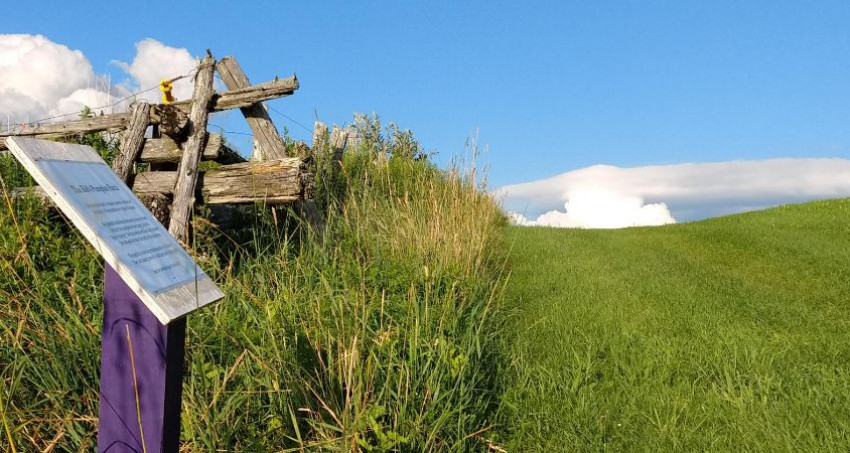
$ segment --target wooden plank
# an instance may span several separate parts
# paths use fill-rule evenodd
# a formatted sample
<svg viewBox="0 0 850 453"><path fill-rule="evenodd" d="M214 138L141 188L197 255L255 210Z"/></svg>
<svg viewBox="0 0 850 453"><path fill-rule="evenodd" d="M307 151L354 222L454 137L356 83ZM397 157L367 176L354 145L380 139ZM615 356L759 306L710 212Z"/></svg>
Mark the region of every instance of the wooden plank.
<svg viewBox="0 0 850 453"><path fill-rule="evenodd" d="M182 143L178 144L171 137L165 136L161 138L146 140L139 160L143 162L152 163L179 162L183 154ZM220 134L208 134L201 156L202 160L217 160L222 156L223 148L223 136Z"/></svg>
<svg viewBox="0 0 850 453"><path fill-rule="evenodd" d="M189 116L189 137L184 147L184 152L178 167L178 175L175 187L168 232L180 240L185 240L188 234L189 222L194 205L195 197L195 189L202 148L207 136L206 128L209 115L208 107L212 98L215 60L208 51L198 68L196 75L191 108Z"/></svg>
<svg viewBox="0 0 850 453"><path fill-rule="evenodd" d="M312 176L303 160L295 157L261 163L243 163L223 166L208 172L199 172L197 187L195 195L206 204L242 204L260 202L271 204L284 204L312 197ZM177 179L177 171L153 171L139 173L132 177L130 184L133 191L144 202L150 197L157 198L158 203L155 210L148 206L159 219L163 215L162 211L168 204L160 197L172 195ZM39 186L11 189L9 194L14 198L29 195L49 199Z"/></svg>
<svg viewBox="0 0 850 453"><path fill-rule="evenodd" d="M243 163L223 166L213 170L199 173L198 188L195 194L208 204L240 204L262 202L269 204L284 204L312 197L312 174L307 171L307 167L303 160L295 158L286 158L278 160L259 163ZM158 193L172 193L178 176L176 172L144 172L136 175L132 185L133 191L141 196Z"/></svg>
<svg viewBox="0 0 850 453"><path fill-rule="evenodd" d="M266 108L261 102L250 106L241 108L242 113L252 131L255 144L251 160L255 161L272 160L286 157L286 146L270 117ZM228 89L235 90L251 87L249 80L234 57L229 56L221 59L216 65L216 69Z"/></svg>
<svg viewBox="0 0 850 453"><path fill-rule="evenodd" d="M314 125L312 140L312 146L314 153L321 153L322 149L327 141L327 134L328 132L326 124L322 122L316 121Z"/></svg>
<svg viewBox="0 0 850 453"><path fill-rule="evenodd" d="M220 299L224 295L203 271L195 266L186 252L170 238L165 230L113 172L91 147L18 137L9 139L10 150L59 208L124 280L162 323L168 323L200 307ZM175 287L163 286L166 273L155 273L144 264L158 262L159 258L140 263L129 254L137 248L147 254L154 243L168 248L161 262L172 256L177 262L192 265L191 281L185 282L175 274L169 276L179 280ZM96 209L111 209L108 216L90 212ZM105 189L77 191L86 184ZM115 221L122 222L120 232ZM127 239L136 241L130 244Z"/></svg>
<svg viewBox="0 0 850 453"><path fill-rule="evenodd" d="M339 169L339 163L341 163L343 154L345 150L348 139L349 131L338 127L339 126L334 125L331 133L330 144L332 155L331 157L333 162L337 169Z"/></svg>
<svg viewBox="0 0 850 453"><path fill-rule="evenodd" d="M299 82L295 76L291 76L283 79L276 79L272 81L252 86L244 89L232 90L222 94L218 94L213 97L211 108L212 111L218 111L246 107L262 102L273 99L292 95L299 87ZM176 103L172 105L181 106L181 103Z"/></svg>
<svg viewBox="0 0 850 453"><path fill-rule="evenodd" d="M40 136L40 138L57 138L92 132L111 131L126 129L130 119L130 112L98 116L69 122L48 124L31 127L19 131L0 134L0 150L7 149L4 138L12 136ZM298 89L299 84L295 75L284 79L278 79L244 89L234 90L221 94L213 95L209 105L210 112L245 107L268 100L291 95ZM161 120L160 113L162 106L152 106L150 124L158 125ZM184 111L189 111L191 107L190 101L181 101L169 105Z"/></svg>
<svg viewBox="0 0 850 453"><path fill-rule="evenodd" d="M123 134L120 147L120 152L115 157L112 164L112 169L121 180L126 182L141 151L145 141L144 136L146 130L149 123L149 119L150 105L146 102L139 102L132 107L131 112L131 118L128 129Z"/></svg>
<svg viewBox="0 0 850 453"><path fill-rule="evenodd" d="M17 136L52 135L56 137L111 130L121 130L126 128L129 123L131 114L128 112L122 113L96 116L62 123L54 123L28 127L18 131L0 134L2 137Z"/></svg>

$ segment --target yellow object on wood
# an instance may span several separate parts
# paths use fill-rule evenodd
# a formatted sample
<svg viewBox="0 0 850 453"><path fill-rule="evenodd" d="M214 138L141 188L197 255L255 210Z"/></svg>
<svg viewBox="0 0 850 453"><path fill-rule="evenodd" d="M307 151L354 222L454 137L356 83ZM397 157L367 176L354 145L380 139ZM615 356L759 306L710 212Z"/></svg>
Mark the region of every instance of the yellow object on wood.
<svg viewBox="0 0 850 453"><path fill-rule="evenodd" d="M162 98L162 103L166 105L171 104L175 100L171 93L172 89L172 80L168 79L163 79L160 83L160 89L163 93Z"/></svg>

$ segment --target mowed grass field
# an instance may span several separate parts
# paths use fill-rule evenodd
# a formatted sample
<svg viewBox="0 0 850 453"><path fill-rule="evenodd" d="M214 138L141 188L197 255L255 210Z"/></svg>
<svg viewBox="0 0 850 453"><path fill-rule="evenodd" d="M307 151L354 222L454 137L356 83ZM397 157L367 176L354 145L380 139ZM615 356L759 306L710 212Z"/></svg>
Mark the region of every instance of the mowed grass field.
<svg viewBox="0 0 850 453"><path fill-rule="evenodd" d="M509 230L512 272L507 304L511 337L506 338L507 378L501 413L500 445L511 451L850 451L850 200L833 200L796 205L680 225L607 231L514 227Z"/></svg>

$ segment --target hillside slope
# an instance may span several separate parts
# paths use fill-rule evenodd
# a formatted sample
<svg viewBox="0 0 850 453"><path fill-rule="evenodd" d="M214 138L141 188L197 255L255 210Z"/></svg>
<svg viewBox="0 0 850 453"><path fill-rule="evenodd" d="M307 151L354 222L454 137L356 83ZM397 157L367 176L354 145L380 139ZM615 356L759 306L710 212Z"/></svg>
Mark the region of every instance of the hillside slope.
<svg viewBox="0 0 850 453"><path fill-rule="evenodd" d="M317 175L316 203L325 212L325 228L320 236L292 210L259 205L236 212L234 226L220 231L209 219L207 206L197 209L190 253L226 294L223 300L189 315L181 416L182 452L236 451L241 452L312 451L337 452L465 452L483 448L498 401L497 377L501 290L504 286L503 217L499 208L468 173L456 168L443 171L428 161L411 133L391 126L383 129L375 116L359 126L370 133L357 149L347 149L341 169L327 143L310 162ZM97 440L103 268L101 259L64 218L35 198L10 199L2 188L27 184L26 174L10 156L0 156L0 349L0 452L94 451ZM151 366L140 354L130 365ZM146 449L141 438L133 451ZM138 408L148 403L142 396Z"/></svg>
<svg viewBox="0 0 850 453"><path fill-rule="evenodd" d="M514 337L505 341L510 362L501 419L501 442L512 451L705 451L847 451L850 447L850 286L850 199L801 204L687 224L609 231L514 227L508 233L513 244L511 285L508 303Z"/></svg>

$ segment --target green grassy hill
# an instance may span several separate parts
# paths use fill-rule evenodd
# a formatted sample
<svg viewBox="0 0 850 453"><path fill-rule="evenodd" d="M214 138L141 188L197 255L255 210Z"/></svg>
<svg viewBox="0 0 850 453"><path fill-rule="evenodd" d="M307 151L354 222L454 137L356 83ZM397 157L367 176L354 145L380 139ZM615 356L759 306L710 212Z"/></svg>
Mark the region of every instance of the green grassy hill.
<svg viewBox="0 0 850 453"><path fill-rule="evenodd" d="M199 209L191 253L225 291L226 299L189 316L182 421L182 451L514 452L537 451L848 451L850 437L850 200L817 202L689 224L610 231L506 227L502 212L469 172L440 170L428 161L412 135L389 127L383 136L376 117L362 129L371 133L358 149L347 152L341 169L328 158L313 160L319 205L328 215L323 237L313 234L287 209L247 211L239 229L217 231ZM10 156L0 156L0 451L93 451L97 428L102 279L101 258L62 217L36 199L10 199L4 190L32 182ZM92 144L106 155L118 145L94 135Z"/></svg>
<svg viewBox="0 0 850 453"><path fill-rule="evenodd" d="M850 221L850 200L834 200L797 205L679 225L607 231L512 227L508 235L513 247L507 309L512 313L509 324L513 336L507 339L508 375L501 415L500 444L512 451L847 451L850 447Z"/></svg>

